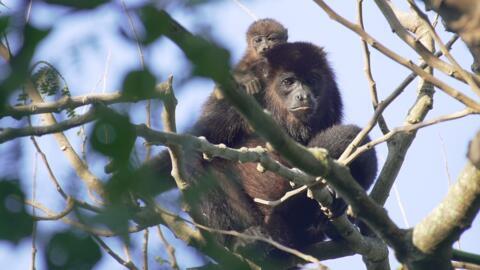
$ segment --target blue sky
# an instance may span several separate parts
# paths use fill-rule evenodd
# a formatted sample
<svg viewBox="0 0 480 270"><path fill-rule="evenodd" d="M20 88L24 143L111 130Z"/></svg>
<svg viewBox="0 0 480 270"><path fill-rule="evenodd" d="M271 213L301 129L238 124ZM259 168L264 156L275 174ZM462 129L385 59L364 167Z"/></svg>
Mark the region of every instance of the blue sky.
<svg viewBox="0 0 480 270"><path fill-rule="evenodd" d="M35 3L32 10L31 20L36 26L53 27L53 33L41 45L34 59L48 61L56 66L64 75L74 95L106 91L115 91L120 89L122 78L129 70L140 67L136 46L119 37L115 26L120 23L126 30L130 31L126 18L119 5L108 5L92 13L66 14L64 10L47 8L41 4ZM362 126L367 123L373 112L370 99L368 83L364 74L364 64L359 38L355 34L332 20L312 1L262 0L264 1L243 1L257 17L272 17L288 27L290 41L308 41L326 48L330 62L335 70L345 105L344 122ZM408 153L396 183L410 226L416 224L437 205L446 194L449 183L447 170L453 182L467 161L465 156L468 143L478 129L478 117L471 116L460 120L446 123L420 130ZM144 49L147 64L159 81L165 80L169 74L173 74L175 91L179 100L177 119L180 131L188 128L198 115L202 103L213 88L213 82L199 77L180 84L180 79L188 75L189 66L180 50L169 40L161 39ZM172 16L193 32L209 29L212 38L230 50L234 64L242 55L246 45L244 32L253 20L232 1L220 1L214 4L205 5L195 12L176 9L171 11ZM371 1L365 1L364 17L366 30L385 45L412 61L417 61L417 55L392 32L383 16ZM387 97L410 72L406 69L372 49L372 67L380 99ZM26 240L16 247L0 242L0 266L7 266L11 269L26 269L30 264L30 240ZM58 159L62 154L53 140L43 136L40 140L43 149L51 159L58 178L63 179L68 191L76 190L77 186L69 181L76 177L64 159ZM400 126L416 97L416 82L413 82L405 91L386 111L384 115L390 127ZM433 110L428 114L427 119L461 110L462 105L438 90L435 95ZM48 180L43 167L39 162L39 200L55 209L61 209L58 198ZM25 191L29 191L34 157L33 148L27 139L23 139L23 163L26 169L23 173ZM460 241L463 250L480 253L480 248L476 240L480 232L480 225L477 218L470 230L465 233ZM339 13L352 21L356 21L356 1L326 1ZM359 256L324 262L333 269L352 269L352 265L363 265ZM393 190L385 206L390 215L400 226L405 227ZM459 41L453 48L452 52L460 64L467 68L471 65L471 57L464 45ZM178 256L183 266L199 264L188 249L180 248ZM111 257L105 257L95 269L122 269ZM440 74L440 78L472 97L468 87ZM138 123L145 122L141 103L129 107L130 112L140 112L133 120ZM376 147L381 166L387 154L385 144ZM41 223L40 230L46 234L59 226L52 223ZM81 145L75 129L67 133L77 147ZM104 164L97 162L91 168L102 177L107 177L101 173ZM19 2L12 0L1 1L13 9ZM151 254L163 254L158 244L151 249ZM381 133L376 127L370 135L374 138L381 137ZM444 34L442 27L438 26L445 42L450 34ZM0 126L6 126L12 122L2 119ZM126 1L128 6L141 1ZM154 118L157 124L160 120L158 113ZM396 260L392 259L392 266L397 266ZM46 269L41 263L38 269ZM151 238L157 237L152 231ZM155 112L160 112L157 104Z"/></svg>

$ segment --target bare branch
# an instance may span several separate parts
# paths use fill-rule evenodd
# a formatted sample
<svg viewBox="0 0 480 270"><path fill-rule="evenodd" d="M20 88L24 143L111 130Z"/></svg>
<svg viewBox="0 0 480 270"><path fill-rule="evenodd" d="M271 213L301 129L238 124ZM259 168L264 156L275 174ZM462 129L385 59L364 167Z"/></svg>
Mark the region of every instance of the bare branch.
<svg viewBox="0 0 480 270"><path fill-rule="evenodd" d="M138 270L138 268L132 263L134 262L128 261L128 262L124 260L109 247L99 236L95 235L91 235L91 236L104 250L104 251L117 261L120 264L131 270Z"/></svg>
<svg viewBox="0 0 480 270"><path fill-rule="evenodd" d="M63 211L57 214L45 216L46 217L37 216L32 217L36 220L58 220L64 217L70 213L73 209L75 204L74 205L74 200L70 197L68 197L67 200L67 205ZM31 201L32 207L34 207L35 203L34 201Z"/></svg>
<svg viewBox="0 0 480 270"><path fill-rule="evenodd" d="M319 260L309 255L303 253L299 251L285 246L269 238L262 237L238 232L231 230L224 230L211 228L183 218L179 216L170 213L154 205L155 212L174 217L177 219L182 220L183 222L191 224L200 229L213 233L218 233L242 238L247 239L264 242L269 244L280 250L298 257L305 261L315 263L321 265Z"/></svg>
<svg viewBox="0 0 480 270"><path fill-rule="evenodd" d="M166 250L169 257L169 262L172 269L178 270L179 268L177 260L175 254L175 248L169 243L168 242L164 236L160 226L158 224L157 229L158 235L161 242L165 247Z"/></svg>
<svg viewBox="0 0 480 270"><path fill-rule="evenodd" d="M73 97L65 96L54 102L35 102L31 104L11 107L6 105L4 111L1 112L0 117L10 116L16 118L35 114L48 113L57 113L68 108L72 109L83 106L98 103L106 105L127 102L135 102L148 99L163 98L165 90L168 86L168 82L164 82L157 85L154 91L149 92L148 95L140 97L141 96L130 97L126 96L121 92L108 93L90 94L82 96Z"/></svg>
<svg viewBox="0 0 480 270"><path fill-rule="evenodd" d="M367 151L376 145L387 141L395 135L401 132L411 132L426 127L440 123L457 119L470 115L475 114L480 114L475 112L468 108L465 109L451 114L440 116L440 117L429 120L415 124L411 125L407 125L393 129L388 133L381 137L371 141L357 148L349 157L344 160L345 163L348 164L361 154Z"/></svg>
<svg viewBox="0 0 480 270"><path fill-rule="evenodd" d="M74 169L77 174L84 182L88 189L90 195L95 201L95 193L103 197L104 195L104 191L103 186L100 180L89 170L87 165L83 162L70 143L68 139L65 134L60 132L53 134L60 148L64 153ZM31 81L26 83L26 91L32 100L33 102L42 103L44 102L44 100L36 89ZM47 125L55 126L57 122L55 118L52 114L42 114L42 117Z"/></svg>
<svg viewBox="0 0 480 270"><path fill-rule="evenodd" d="M413 71L409 76L407 76L401 84L384 100L378 104L374 113L374 114L367 124L362 130L349 145L342 154L338 160L341 162L345 162L345 159L354 151L355 151L368 134L373 128L379 119L384 110L393 102L416 77L418 75ZM448 49L452 49L451 48L458 38L458 35L454 35L449 41L446 45ZM443 54L441 51L435 53L435 56L439 57ZM419 66L422 68L426 68L427 66L424 62ZM386 133L383 134L386 135Z"/></svg>
<svg viewBox="0 0 480 270"><path fill-rule="evenodd" d="M480 38L480 24L478 19L480 14L479 11L479 2L476 0L466 0L462 1L452 0L436 1L428 0L424 0L427 11L428 10L434 9L442 18L449 32L450 30L460 35L462 39L468 47L474 59L472 66L473 70L478 73L480 69L480 46L478 46Z"/></svg>
<svg viewBox="0 0 480 270"><path fill-rule="evenodd" d="M456 72L458 72L462 78L466 81L475 93L480 96L480 90L478 86L473 79L473 77L462 68L450 53L449 51L430 23L428 18L418 7L412 0L407 0L410 6L416 13L425 27L427 28L431 35L435 40L440 47L440 48L443 53L452 64Z"/></svg>
<svg viewBox="0 0 480 270"><path fill-rule="evenodd" d="M4 44L0 42L0 55L4 60L8 62L9 60L10 62L11 55L9 50Z"/></svg>
<svg viewBox="0 0 480 270"><path fill-rule="evenodd" d="M430 253L438 248L442 246L450 246L457 240L461 233L468 228L480 209L480 169L474 166L472 163L468 162L458 178L457 182L452 185L447 195L437 207L414 228L413 233L413 244L420 250L425 253ZM480 132L474 140L477 145L480 138Z"/></svg>
<svg viewBox="0 0 480 270"><path fill-rule="evenodd" d="M128 228L126 232L125 231L121 232L115 232L110 230L94 228L87 225L78 221L75 221L65 216L61 218L61 221L76 228L89 233L99 236L110 237L119 235L127 233L133 233L138 232L144 230L147 226L135 226ZM54 217L58 215L58 214L49 209L43 205L37 202L34 203L30 201L26 201L25 203L38 209L39 209L45 213L50 217Z"/></svg>
<svg viewBox="0 0 480 270"><path fill-rule="evenodd" d="M450 96L454 98L469 107L477 111L480 111L480 104L437 78L426 72L421 68L413 63L413 62L402 57L385 46L372 37L358 26L350 22L336 13L322 0L314 0L332 19L345 26L359 35L369 44L388 57L416 73L424 79L430 82ZM439 59L432 55L432 58ZM428 60L427 64L431 64Z"/></svg>
<svg viewBox="0 0 480 270"><path fill-rule="evenodd" d="M97 110L96 111L96 107L92 107L88 112L82 115L73 117L67 120L53 124L44 126L39 126L19 128L8 128L0 129L2 131L0 134L0 143L3 143L7 141L22 137L29 136L40 136L48 134L58 133L84 124L92 121L95 119Z"/></svg>
<svg viewBox="0 0 480 270"><path fill-rule="evenodd" d="M453 261L452 264L452 266L456 269L474 270L480 270L480 265L474 264L463 262L459 262Z"/></svg>
<svg viewBox="0 0 480 270"><path fill-rule="evenodd" d="M148 262L148 253L149 235L149 230L147 227L144 231L143 240L142 250L143 266L142 270L148 270L149 267Z"/></svg>
<svg viewBox="0 0 480 270"><path fill-rule="evenodd" d="M390 3L385 0L375 0L375 2L382 12L390 25L392 29L402 40L419 54L428 64L430 66L443 72L447 75L451 76L463 82L465 82L464 78L459 75L456 71L454 67L438 58L434 57L434 55L420 42L414 37L409 34L395 15ZM463 72L467 73L472 76L477 84L480 82L480 77L467 71L463 70ZM426 80L430 81L429 79L425 78ZM436 85L432 80L431 82Z"/></svg>
<svg viewBox="0 0 480 270"><path fill-rule="evenodd" d="M379 101L378 100L378 96L376 87L376 83L373 77L371 69L370 52L368 45L364 40L361 40L365 64L364 71L370 86L370 93L372 101L373 107L376 111L378 106ZM358 15L357 18L358 24L364 31L363 12L363 0L358 0L357 7L357 11ZM377 122L378 120L379 127L384 134L389 132L388 127L384 118L380 113Z"/></svg>

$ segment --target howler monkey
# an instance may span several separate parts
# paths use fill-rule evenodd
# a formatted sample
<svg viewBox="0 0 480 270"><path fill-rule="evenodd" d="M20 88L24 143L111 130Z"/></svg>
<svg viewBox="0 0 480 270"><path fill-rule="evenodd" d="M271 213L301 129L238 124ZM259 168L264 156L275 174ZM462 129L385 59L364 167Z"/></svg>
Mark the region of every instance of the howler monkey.
<svg viewBox="0 0 480 270"><path fill-rule="evenodd" d="M276 200L292 189L288 180L269 171L259 172L256 168L256 164L231 162L218 158L208 161L203 159L201 153L189 153L185 156L186 172L193 192L188 192L187 196L190 203L192 216L195 221L213 228L259 234L291 247L301 249L326 237L336 238L329 228L328 219L321 210L317 202L307 197L305 193L299 194L275 207L255 203L253 199ZM289 136L304 146L326 148L333 158L338 158L361 129L353 125L341 125L342 113L342 101L334 76L323 49L309 43L297 42L280 44L265 53L267 68L263 81L265 85L262 106L269 111L274 119ZM357 157L349 166L353 176L363 188L368 189L374 180L377 168L376 152L372 149ZM233 147L253 147L267 143L253 132L242 132L234 142ZM217 241L235 250L238 246L236 238L217 234ZM276 152L270 152L272 157L289 166ZM225 127L235 123L233 119L225 119ZM222 110L218 111L212 110L208 115L223 114ZM333 215L340 215L344 209L342 208Z"/></svg>
<svg viewBox="0 0 480 270"><path fill-rule="evenodd" d="M199 188L200 192L196 194L198 203L193 208L194 219L216 228L262 234L290 247L301 248L324 239L326 234L334 239L336 235L330 233L328 221L316 201L308 198L305 193L299 194L276 207L272 207L254 203L253 199L276 200L292 189L288 181L272 172L258 172L254 163L235 163L216 158L211 161L205 161L198 155L188 155L186 172L193 181L191 186ZM352 125L341 125L342 111L342 103L333 72L328 64L323 49L309 43L296 42L278 45L264 54L268 63L268 71L265 80L264 106L287 134L299 143L311 147L322 147L327 149L334 159L338 157L358 133L361 129ZM373 149L358 157L350 166L352 175L363 188L368 189L374 180L377 168L376 156ZM254 147L258 145L265 145L265 141L254 133L243 135L237 146ZM219 240L228 246L234 245L231 238L219 236ZM271 156L289 166L280 156L273 152ZM206 181L214 188L205 189ZM340 215L345 208L341 208L335 215Z"/></svg>

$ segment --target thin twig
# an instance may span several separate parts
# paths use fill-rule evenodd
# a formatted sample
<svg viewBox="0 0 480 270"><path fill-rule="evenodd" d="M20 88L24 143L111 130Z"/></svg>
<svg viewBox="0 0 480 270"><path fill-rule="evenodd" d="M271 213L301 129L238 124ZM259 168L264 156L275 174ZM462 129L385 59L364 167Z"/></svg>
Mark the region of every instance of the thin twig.
<svg viewBox="0 0 480 270"><path fill-rule="evenodd" d="M349 164L353 160L359 155L364 152L370 149L374 146L387 141L394 135L400 132L408 132L416 130L436 124L447 121L453 120L474 114L480 114L477 112L473 111L469 108L464 109L455 113L445 115L429 120L421 122L415 124L407 125L393 129L388 133L383 136L372 141L357 148L349 157L344 160L345 164Z"/></svg>
<svg viewBox="0 0 480 270"><path fill-rule="evenodd" d="M450 52L445 45L430 23L428 18L418 7L412 0L407 0L410 6L416 13L422 22L426 27L432 36L439 46L441 50L446 57L452 64L456 72L458 72L462 78L466 81L475 93L480 97L480 89L475 81L474 81L472 76L461 67L455 59L450 53Z"/></svg>
<svg viewBox="0 0 480 270"><path fill-rule="evenodd" d="M143 49L141 44L139 38L134 22L128 10L124 0L121 1L122 7L124 12L127 17L130 27L131 30L134 36L136 42L138 54L139 54L140 63L142 70L145 70L145 63ZM146 125L151 128L151 100L147 100L146 109ZM146 160L149 160L151 156L151 146L149 145L145 145L146 149Z"/></svg>
<svg viewBox="0 0 480 270"><path fill-rule="evenodd" d="M467 106L475 110L480 112L480 104L432 75L425 71L410 60L406 59L388 48L375 39L359 27L359 26L352 23L336 13L322 0L314 0L331 18L361 36L366 42L389 58L413 71L426 80L430 82L450 96ZM427 63L431 63L427 61Z"/></svg>
<svg viewBox="0 0 480 270"><path fill-rule="evenodd" d="M391 27L393 32L398 35L401 39L423 58L430 66L443 72L443 73L463 82L465 82L464 78L461 76L459 74L453 66L448 63L443 61L439 58L433 57L432 52L429 51L417 38L410 35L408 31L404 28L393 10L391 1L379 0L375 0L375 2L382 12L387 20ZM464 70L464 72L469 73L474 79L478 83L480 83L480 77Z"/></svg>
<svg viewBox="0 0 480 270"><path fill-rule="evenodd" d="M141 44L139 40L139 37L135 27L134 22L130 14L129 13L125 3L124 0L121 0L122 7L124 12L127 17L130 27L134 35L134 37L136 41L138 53L139 54L140 64L143 70L145 67L144 57L143 50Z"/></svg>
<svg viewBox="0 0 480 270"><path fill-rule="evenodd" d="M169 262L172 269L179 269L179 268L175 253L176 252L174 247L167 241L161 229L161 227L159 224L157 227L157 231L159 238L161 242L165 248L169 257Z"/></svg>
<svg viewBox="0 0 480 270"><path fill-rule="evenodd" d="M65 200L69 197L60 185L49 163L45 154L42 150L34 137L30 137L31 140L37 152L36 153L40 154L41 157L49 175L49 176L53 183L56 189Z"/></svg>
<svg viewBox="0 0 480 270"><path fill-rule="evenodd" d="M257 236L241 233L236 231L228 230L224 230L211 228L186 219L182 217L168 212L162 209L155 205L151 205L156 212L160 212L167 215L171 216L190 224L200 229L213 233L219 233L224 235L228 235L245 239L260 241L267 243L275 247L280 250L298 257L308 262L316 263L320 264L320 261L313 257L307 254L305 254L299 251L285 246L269 238Z"/></svg>
<svg viewBox="0 0 480 270"><path fill-rule="evenodd" d="M97 110L93 106L88 112L83 115L73 117L67 120L61 122L57 122L53 124L42 126L38 126L19 128L8 128L0 129L0 144L5 142L11 140L22 137L29 136L40 136L48 134L57 133L79 126L92 121L95 119Z"/></svg>
<svg viewBox="0 0 480 270"><path fill-rule="evenodd" d="M36 244L37 226L37 222L35 221L33 222L32 233L32 243L31 241L32 249L32 256L31 269L34 270L36 269L36 259L37 249ZM35 202L36 200L37 181L38 159L38 154L36 153L35 152L33 169L32 182L32 201ZM36 211L35 207L32 206L32 215L34 216L36 215Z"/></svg>
<svg viewBox="0 0 480 270"><path fill-rule="evenodd" d="M72 212L73 209L75 204L73 199L70 197L68 197L67 200L67 205L64 210L60 212L57 214L52 214L54 215L49 214L48 216L37 216L33 215L33 219L36 220L40 221L43 220L58 220L63 218L71 212ZM32 205L32 208L36 208L36 203L35 201L27 202L29 201L26 202Z"/></svg>
<svg viewBox="0 0 480 270"><path fill-rule="evenodd" d="M34 102L28 105L23 105L11 107L12 106L5 106L5 108L0 115L0 117L10 116L16 118L37 114L59 112L68 108L73 109L83 106L98 103L107 105L125 102L130 103L153 98L161 98L165 95L163 93L166 87L168 87L167 83L163 82L156 86L155 91L150 91L146 96L126 96L121 92L91 94L74 97L65 96L53 102Z"/></svg>
<svg viewBox="0 0 480 270"><path fill-rule="evenodd" d="M27 7L25 13L25 22L28 23L30 19L31 12L33 1L34 0L29 0L31 1L28 1Z"/></svg>
<svg viewBox="0 0 480 270"><path fill-rule="evenodd" d="M407 228L410 227L409 223L404 206L401 199L400 194L395 183L394 183L393 187L397 203L399 207L404 223Z"/></svg>
<svg viewBox="0 0 480 270"><path fill-rule="evenodd" d="M113 231L106 229L100 229L92 227L78 221L73 220L65 216L61 218L61 221L76 228L86 232L100 236L109 237L116 236L127 233L135 233L144 230L147 226L136 226L130 227L125 231L119 232L121 231ZM34 203L27 200L25 203L36 208L42 211L50 217L54 217L58 215L48 208L38 202Z"/></svg>
<svg viewBox="0 0 480 270"><path fill-rule="evenodd" d="M376 83L373 77L371 69L371 64L370 51L367 44L364 40L360 40L362 45L365 64L364 71L370 86L370 91L373 107L375 111L378 106L379 101L378 100L378 96L376 87ZM364 30L363 13L363 0L358 0L357 10L358 14L357 20L362 30ZM377 121L382 132L384 134L388 133L389 131L388 127L383 115L379 114Z"/></svg>
<svg viewBox="0 0 480 270"><path fill-rule="evenodd" d="M241 9L255 21L259 20L258 19L258 16L257 16L249 9L243 4L238 0L231 0L234 1L237 5L240 9Z"/></svg>
<svg viewBox="0 0 480 270"><path fill-rule="evenodd" d="M254 198L254 202L272 207L277 206L283 203L290 198L296 195L306 191L308 188L309 187L305 185L303 186L302 186L293 190L286 192L280 199L272 201L262 199L258 198Z"/></svg>
<svg viewBox="0 0 480 270"><path fill-rule="evenodd" d="M453 182L451 176L449 169L449 167L447 155L445 143L441 135L439 133L438 136L439 134L440 144L441 142L442 155L444 160L444 164L447 176L448 186L449 189Z"/></svg>
<svg viewBox="0 0 480 270"><path fill-rule="evenodd" d="M130 264L134 265L133 261L132 260L130 249L130 247L125 243L123 243L123 248L125 255L127 259L127 264Z"/></svg>
<svg viewBox="0 0 480 270"><path fill-rule="evenodd" d="M473 270L480 270L480 265L470 263L462 262L453 261L452 264L452 266L456 269Z"/></svg>
<svg viewBox="0 0 480 270"><path fill-rule="evenodd" d="M143 240L142 250L143 264L143 270L148 270L149 267L148 262L148 253L149 235L149 230L147 227L144 231Z"/></svg>
<svg viewBox="0 0 480 270"><path fill-rule="evenodd" d="M130 261L128 261L128 262L124 260L109 247L99 236L95 235L91 235L91 236L104 250L106 252L114 259L120 264L131 270L137 270L138 268Z"/></svg>

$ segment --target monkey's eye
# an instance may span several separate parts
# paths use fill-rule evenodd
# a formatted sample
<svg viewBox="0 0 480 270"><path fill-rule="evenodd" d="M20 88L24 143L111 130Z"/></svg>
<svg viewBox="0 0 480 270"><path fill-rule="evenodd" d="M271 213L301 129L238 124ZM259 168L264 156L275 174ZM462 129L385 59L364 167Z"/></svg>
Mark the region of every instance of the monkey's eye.
<svg viewBox="0 0 480 270"><path fill-rule="evenodd" d="M256 37L255 39L254 37L254 42L257 43L258 43L262 42L262 38L260 37Z"/></svg>
<svg viewBox="0 0 480 270"><path fill-rule="evenodd" d="M286 86L287 86L287 87L292 85L295 81L293 78L286 78L281 81L281 85Z"/></svg>

